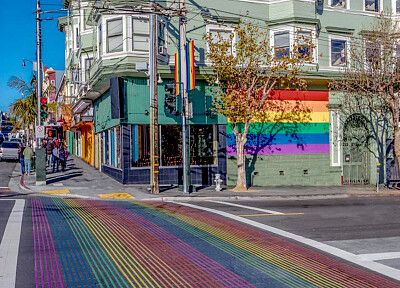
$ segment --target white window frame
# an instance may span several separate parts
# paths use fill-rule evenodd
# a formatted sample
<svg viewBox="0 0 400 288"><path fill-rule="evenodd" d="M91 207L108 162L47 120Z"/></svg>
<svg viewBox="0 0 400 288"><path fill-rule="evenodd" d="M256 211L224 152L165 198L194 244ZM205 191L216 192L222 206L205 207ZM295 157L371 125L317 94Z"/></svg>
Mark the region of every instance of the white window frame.
<svg viewBox="0 0 400 288"><path fill-rule="evenodd" d="M97 59L100 59L102 55L104 50L103 51L103 46L102 46L104 41L103 32L102 21L101 19L97 25L97 37L96 41L97 45Z"/></svg>
<svg viewBox="0 0 400 288"><path fill-rule="evenodd" d="M332 0L328 0L328 5L330 8L337 9L350 9L350 0L344 0L346 1L345 6L345 7L332 6Z"/></svg>
<svg viewBox="0 0 400 288"><path fill-rule="evenodd" d="M136 15L129 18L128 30L129 36L128 50L142 54L143 53L147 54L149 53L149 49L147 50L134 50L133 47L134 47L133 44L134 41L133 36L133 23L134 19L144 19L148 21L149 25L149 36L148 34L149 40L149 46L150 44L150 22L148 17L137 15L136 17Z"/></svg>
<svg viewBox="0 0 400 288"><path fill-rule="evenodd" d="M350 61L351 61L350 54L350 38L345 36L335 35L330 35L328 36L329 42L329 67L333 69L339 69L347 67L349 67ZM332 40L339 40L346 41L346 54L347 52L346 59L346 64L342 66L333 66L332 63Z"/></svg>
<svg viewBox="0 0 400 288"><path fill-rule="evenodd" d="M367 59L367 47L368 43L372 43L373 42L366 39L363 39L363 46L364 44L363 51L364 55L363 56L365 65L367 65L364 67L367 67L368 63L369 63ZM382 45L377 46L379 47L379 53L381 54L383 52Z"/></svg>
<svg viewBox="0 0 400 288"><path fill-rule="evenodd" d="M293 32L293 28L291 27L283 27L285 28L272 29L270 32L270 45L275 57L275 34L285 33L289 33L289 53L293 52L292 51L294 38Z"/></svg>
<svg viewBox="0 0 400 288"><path fill-rule="evenodd" d="M102 39L102 55L104 56L109 55L113 55L118 56L122 54L126 53L126 41L127 37L126 24L126 15L122 15L114 16L116 15L108 16L108 15L102 17ZM123 47L122 51L114 52L108 52L107 49L107 45L108 41L107 36L107 22L109 21L116 20L118 19L122 19L122 42L123 40L122 47Z"/></svg>
<svg viewBox="0 0 400 288"><path fill-rule="evenodd" d="M341 161L342 153L341 148L342 150L341 144L342 146L341 139L340 113L337 109L333 109L329 111L330 117L330 125L329 123L330 129L330 146L331 166L334 167L340 167L341 165ZM333 128L334 122L336 122L336 130L335 132ZM335 152L337 153L336 156L337 160L335 163Z"/></svg>
<svg viewBox="0 0 400 288"><path fill-rule="evenodd" d="M371 11L364 9L366 8L365 5L366 7L365 2L367 0L363 0L362 4L363 6L363 12L372 13L379 13L383 11L383 0L376 0L379 1L378 6L378 11Z"/></svg>
<svg viewBox="0 0 400 288"><path fill-rule="evenodd" d="M80 18L81 26L80 31L81 29L82 33L92 32L94 27L96 27L95 25L87 27L85 22L85 10L89 12L90 12L91 8L89 6L85 6L80 9Z"/></svg>
<svg viewBox="0 0 400 288"><path fill-rule="evenodd" d="M272 50L275 57L275 35L278 34L288 33L289 35L289 57L292 50L293 43L293 39L292 30L290 29L284 29L280 30L274 30L271 35L270 42L270 47L272 47Z"/></svg>
<svg viewBox="0 0 400 288"><path fill-rule="evenodd" d="M314 65L318 63L318 43L316 35L316 30L314 27L298 26L284 26L286 27L275 28L270 30L270 46L274 54L274 36L276 33L289 32L290 38L290 52L293 52L293 46L295 42L295 37L297 37L297 31L301 29L303 31L310 31L311 33L312 42L315 46L313 50L312 61L311 63L307 63L303 64L306 66L310 66Z"/></svg>
<svg viewBox="0 0 400 288"><path fill-rule="evenodd" d="M215 30L224 32L228 32L233 33L232 43L232 47L231 47L233 56L234 55L236 55L236 47L235 49L236 43L236 33L234 32L235 28L233 27L226 26L213 24L210 24L206 26L206 31L207 35L209 35L211 30ZM210 50L208 43L207 44L207 51L209 54Z"/></svg>
<svg viewBox="0 0 400 288"><path fill-rule="evenodd" d="M395 15L400 15L400 11L399 13L397 13L396 0L392 0L392 14Z"/></svg>
<svg viewBox="0 0 400 288"><path fill-rule="evenodd" d="M82 56L82 61L81 65L82 69L82 81L83 83L87 83L88 80L86 76L86 69L87 71L86 63L87 65L86 60L88 59L92 59L92 66L94 62L93 54L88 54L84 56Z"/></svg>

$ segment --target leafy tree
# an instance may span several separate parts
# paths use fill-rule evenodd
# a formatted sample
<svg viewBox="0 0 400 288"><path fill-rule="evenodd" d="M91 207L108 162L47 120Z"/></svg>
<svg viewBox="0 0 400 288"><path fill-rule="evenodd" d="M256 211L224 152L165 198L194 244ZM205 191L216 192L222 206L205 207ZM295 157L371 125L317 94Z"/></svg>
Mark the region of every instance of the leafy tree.
<svg viewBox="0 0 400 288"><path fill-rule="evenodd" d="M377 157L382 159L383 151L378 151L383 148L382 137L387 123L393 130L394 136L394 152L398 163L400 163L400 89L400 33L399 20L395 19L388 15L381 14L372 25L365 30L361 32L361 37L353 40L348 54L350 61L341 71L341 76L330 83L331 89L341 92L343 97L343 109L348 113L359 113L365 116L368 120L370 124L370 130L374 135L368 138L376 141L378 149ZM364 142L359 142L361 146Z"/></svg>
<svg viewBox="0 0 400 288"><path fill-rule="evenodd" d="M17 90L23 95L17 99L10 105L9 109L10 115L14 120L15 127L20 127L18 128L25 129L29 133L30 125L34 126L35 120L37 117L37 109L36 78L34 75L29 84L23 80L16 76L12 76L8 81L8 86Z"/></svg>
<svg viewBox="0 0 400 288"><path fill-rule="evenodd" d="M281 100L274 96L274 89L302 89L306 88L307 83L300 75L304 63L312 61L314 48L311 37L304 37L301 30L297 31L294 45L288 49L276 49L270 46L268 30L260 28L253 23L240 23L234 28L234 32L228 38L220 33L216 35L209 34L205 35L209 50L207 57L215 74L207 79L210 84L216 86L214 90L213 105L215 112L224 115L231 124L236 141L237 163L238 175L235 190L247 190L245 146L251 121L272 122L278 123L287 122L298 122L307 121L310 110L300 101L293 102ZM232 46L234 37L235 41Z"/></svg>

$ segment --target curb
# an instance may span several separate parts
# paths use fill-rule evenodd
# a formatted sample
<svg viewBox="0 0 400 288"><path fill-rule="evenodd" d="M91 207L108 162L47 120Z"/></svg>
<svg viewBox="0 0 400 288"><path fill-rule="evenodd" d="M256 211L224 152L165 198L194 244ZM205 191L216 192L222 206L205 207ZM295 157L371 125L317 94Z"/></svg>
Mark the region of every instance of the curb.
<svg viewBox="0 0 400 288"><path fill-rule="evenodd" d="M267 195L245 196L171 196L148 198L140 199L140 201L159 201L163 202L172 201L194 201L199 200L197 201L216 200L266 200L264 199L273 200L304 200L317 199L315 200L322 199L335 199L348 198L351 196L347 194L331 194L319 195L313 194L315 195Z"/></svg>
<svg viewBox="0 0 400 288"><path fill-rule="evenodd" d="M21 175L19 183L19 187L23 190L30 192L33 192L30 188L25 185L24 180L24 175Z"/></svg>

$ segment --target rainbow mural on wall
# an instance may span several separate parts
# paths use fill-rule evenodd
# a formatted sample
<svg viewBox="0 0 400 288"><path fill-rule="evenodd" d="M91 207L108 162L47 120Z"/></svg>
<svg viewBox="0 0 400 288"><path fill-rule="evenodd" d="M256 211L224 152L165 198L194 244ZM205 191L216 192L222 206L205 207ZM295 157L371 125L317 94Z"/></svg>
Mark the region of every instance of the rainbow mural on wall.
<svg viewBox="0 0 400 288"><path fill-rule="evenodd" d="M330 153L329 134L329 112L328 107L329 95L329 91L305 91L283 90L276 90L273 99L287 101L287 103L294 103L300 100L311 112L307 113L307 120L303 122L291 122L290 118L281 122L269 122L255 121L251 123L247 138L247 142L245 146L246 155L268 155L291 154L318 153ZM228 122L227 133L227 152L228 156L236 156L236 148L235 137L232 130L232 126Z"/></svg>

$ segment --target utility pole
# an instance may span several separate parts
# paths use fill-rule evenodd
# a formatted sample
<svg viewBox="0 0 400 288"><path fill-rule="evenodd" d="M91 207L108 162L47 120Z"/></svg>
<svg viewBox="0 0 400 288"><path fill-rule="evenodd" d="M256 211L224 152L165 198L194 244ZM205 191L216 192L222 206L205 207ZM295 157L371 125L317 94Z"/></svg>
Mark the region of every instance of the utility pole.
<svg viewBox="0 0 400 288"><path fill-rule="evenodd" d="M149 61L150 65L149 70L150 78L149 82L150 88L150 163L151 167L150 172L150 176L151 194L159 194L159 153L158 120L158 105L157 82L157 54L158 52L156 30L156 18L154 6L155 6L155 0L150 0L150 4L152 7L150 15L150 36L149 51L150 49L149 57L150 57Z"/></svg>
<svg viewBox="0 0 400 288"><path fill-rule="evenodd" d="M179 9L181 13L179 26L180 28L180 47L179 47L181 58L181 65L180 69L181 73L181 81L183 84L181 88L182 106L182 126L183 158L183 193L186 194L191 193L189 192L191 180L190 177L190 152L189 148L190 144L189 142L190 138L190 127L188 124L188 111L189 106L187 88L187 76L186 72L187 62L185 50L186 40L186 17L185 0L179 0Z"/></svg>
<svg viewBox="0 0 400 288"><path fill-rule="evenodd" d="M42 85L43 81L42 76L42 65L41 44L41 13L40 0L37 0L36 21L36 30L37 62L37 126L41 126L40 105L40 100L42 96ZM36 147L40 147L40 138L36 138Z"/></svg>
<svg viewBox="0 0 400 288"><path fill-rule="evenodd" d="M43 81L42 76L42 66L41 43L41 14L42 12L40 6L40 0L37 0L37 8L36 13L37 29L36 33L37 39L37 122L36 120L38 126L41 126L40 103L42 96L42 85ZM36 180L36 185L46 185L46 161L45 150L41 146L41 140L38 136L36 139L36 148L35 152L36 156L35 160Z"/></svg>

